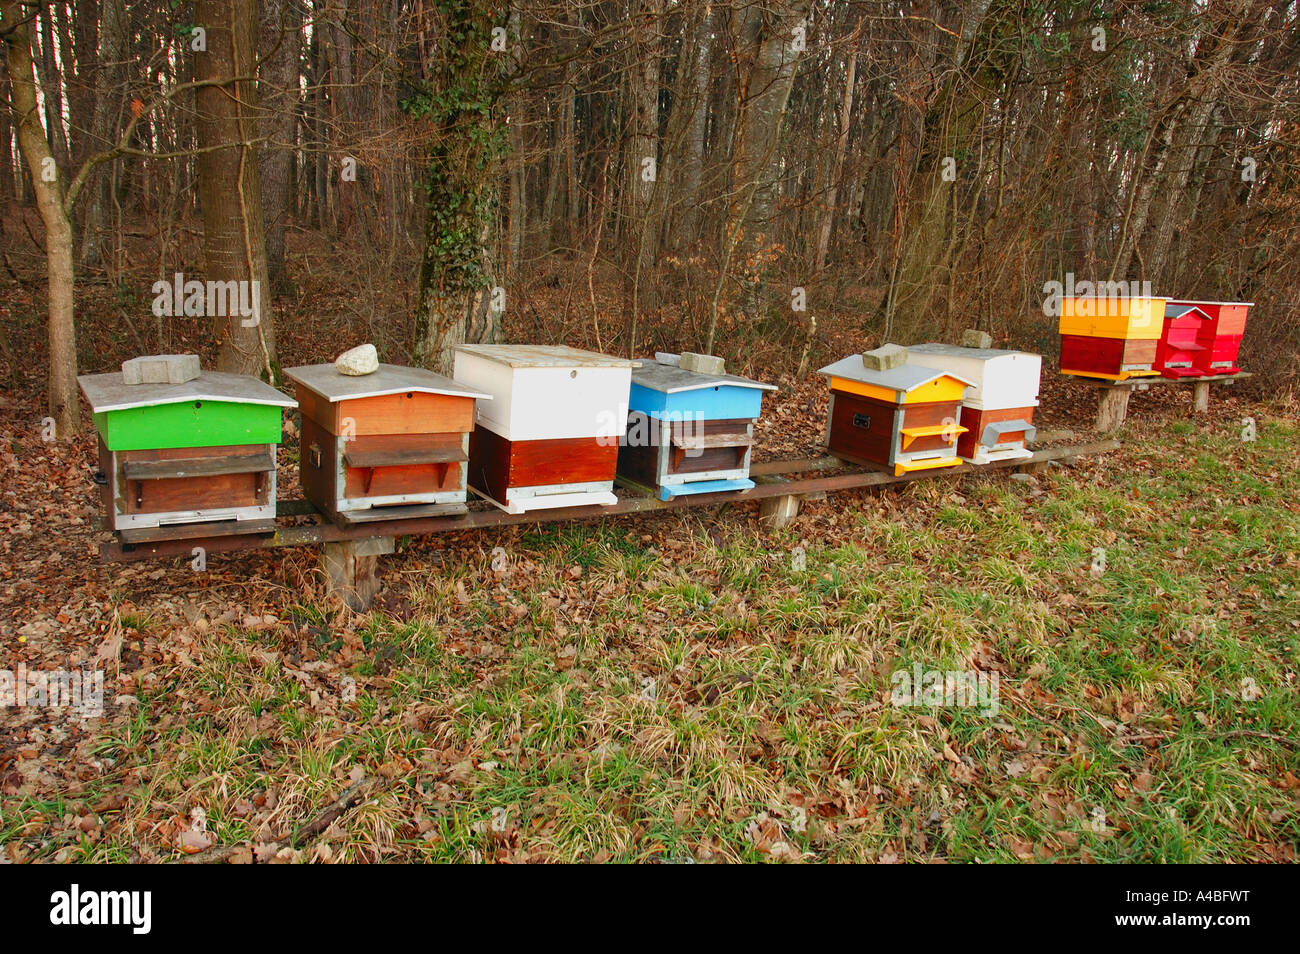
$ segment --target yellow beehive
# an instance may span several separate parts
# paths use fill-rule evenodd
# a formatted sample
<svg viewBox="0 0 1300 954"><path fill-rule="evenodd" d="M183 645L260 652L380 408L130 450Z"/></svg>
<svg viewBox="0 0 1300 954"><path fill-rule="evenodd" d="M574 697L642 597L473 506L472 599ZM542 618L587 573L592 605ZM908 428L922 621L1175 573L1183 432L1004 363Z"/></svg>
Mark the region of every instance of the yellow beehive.
<svg viewBox="0 0 1300 954"><path fill-rule="evenodd" d="M1060 334L1105 338L1155 340L1162 335L1166 298L1143 298L1077 297L1063 299L1059 328Z"/></svg>

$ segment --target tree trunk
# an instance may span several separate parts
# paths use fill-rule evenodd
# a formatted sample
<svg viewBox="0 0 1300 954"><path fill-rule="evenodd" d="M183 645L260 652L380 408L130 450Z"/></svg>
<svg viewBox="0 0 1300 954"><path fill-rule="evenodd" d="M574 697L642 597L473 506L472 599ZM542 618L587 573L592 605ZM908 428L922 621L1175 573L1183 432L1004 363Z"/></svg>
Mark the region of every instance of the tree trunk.
<svg viewBox="0 0 1300 954"><path fill-rule="evenodd" d="M506 128L507 142L511 157L509 180L508 252L506 258L506 271L511 279L518 279L522 272L523 251L526 241L528 211L526 194L528 175L524 153L526 146L524 123L524 97L522 89L513 96L509 109L511 115ZM520 39L521 18L518 11L512 11L509 20L509 35L514 40L510 55L517 60L522 50Z"/></svg>
<svg viewBox="0 0 1300 954"><path fill-rule="evenodd" d="M48 280L48 331L49 353L48 405L58 438L72 438L80 428L80 407L76 381L77 363L75 333L73 243L72 229L64 203L63 179L56 171L52 179L43 174L55 161L40 120L29 22L23 20L16 0L0 2L0 35L4 36L11 107L18 123L20 149L29 168L39 211L45 228Z"/></svg>
<svg viewBox="0 0 1300 954"><path fill-rule="evenodd" d="M15 166L12 149L12 126L10 120L10 110L0 108L0 205L15 197ZM10 103L7 67L0 65L0 103ZM5 46L0 43L0 61L5 60Z"/></svg>
<svg viewBox="0 0 1300 954"><path fill-rule="evenodd" d="M255 314L245 317L235 308L226 308L235 314L210 315L219 344L217 369L234 373L263 374L273 382L278 374L269 292L257 152L255 148L257 107L254 74L256 67L256 0L198 0L195 19L206 29L207 52L195 54L195 76L200 81L220 80L222 84L200 87L195 95L199 190L204 228L205 278L211 282L249 282L243 295Z"/></svg>
<svg viewBox="0 0 1300 954"><path fill-rule="evenodd" d="M41 40L40 82L44 96L46 121L45 126L54 157L62 173L66 175L69 169L69 150L63 122L63 78L56 62L52 6L40 10Z"/></svg>
<svg viewBox="0 0 1300 954"><path fill-rule="evenodd" d="M690 109L682 152L683 157L680 177L681 189L678 198L684 205L682 228L676 231L677 240L673 244L678 248L697 238L701 211L700 195L708 122L709 86L714 40L715 16L713 5L709 3L705 8L695 36L694 56L691 62L688 88L690 92L690 102L675 105L674 109Z"/></svg>
<svg viewBox="0 0 1300 954"><path fill-rule="evenodd" d="M753 60L742 80L733 167L732 200L729 211L717 283L711 302L704 350L711 351L716 334L719 304L733 253L737 247L756 248L766 243L774 209L780 157L777 142L793 82L799 51L795 46L796 26L806 25L806 6L802 0L786 5L755 3L742 5L732 13L738 25L740 50ZM761 281L747 281L742 307L752 314L760 308Z"/></svg>
<svg viewBox="0 0 1300 954"><path fill-rule="evenodd" d="M958 184L943 177L947 161L960 176L955 157L966 153L1002 78L1001 53L996 40L1004 24L1018 15L1018 9L1005 0L987 0L967 11L954 66L925 115L921 143L909 193L913 196L898 213L902 221L896 238L897 250L888 288L877 315L883 316L882 331L886 339L892 336L899 314L910 325L925 315L940 283L938 277L946 265L951 243L953 196ZM973 60L972 74L960 67ZM907 182L900 168L900 187Z"/></svg>
<svg viewBox="0 0 1300 954"><path fill-rule="evenodd" d="M499 74L507 63L490 46L494 13L485 0L456 0L443 6L439 45L433 55L436 68L420 95L411 99L408 109L427 118L433 128L425 186L427 198L424 247L420 270L420 298L415 320L413 351L419 365L450 375L456 345L494 340L498 336L499 316L494 291L495 266L488 248L490 230L497 214L502 151L506 138L498 113L504 86ZM517 48L520 42L516 20L508 42Z"/></svg>
<svg viewBox="0 0 1300 954"><path fill-rule="evenodd" d="M629 356L638 349L638 323L641 311L655 308L650 271L657 254L658 232L651 213L659 183L659 96L660 66L657 34L660 0L641 0L633 15L630 74L630 113L625 155L628 227L622 231L627 242L625 293L629 309L627 317L627 346Z"/></svg>
<svg viewBox="0 0 1300 954"><path fill-rule="evenodd" d="M266 225L266 253L270 290L273 295L293 295L294 287L287 273L285 259L286 228L291 206L291 176L296 140L301 20L300 0L264 0L260 30L261 78L259 97L267 114L262 128L267 140L260 151L259 164L263 209Z"/></svg>
<svg viewBox="0 0 1300 954"><path fill-rule="evenodd" d="M86 156L106 151L114 145L116 117L121 95L120 83L125 56L126 34L126 17L122 0L100 0L101 21L94 95L94 104ZM96 267L105 261L103 238L107 214L112 201L113 166L105 164L92 171L87 190L89 194L83 225L80 260L83 267Z"/></svg>
<svg viewBox="0 0 1300 954"><path fill-rule="evenodd" d="M732 191L737 197L732 216L734 222L743 222L747 245L770 237L782 156L777 146L780 131L793 83L798 54L795 44L795 28L805 22L807 6L801 2L789 3L770 2L745 6L740 13L743 50L748 48L752 62L744 83L735 160L736 177Z"/></svg>
<svg viewBox="0 0 1300 954"><path fill-rule="evenodd" d="M577 232L581 195L578 184L577 166L575 157L576 139L576 87L570 78L562 93L563 137L563 159L566 179L565 196L565 208L567 227L566 247L571 248L577 244Z"/></svg>
<svg viewBox="0 0 1300 954"><path fill-rule="evenodd" d="M840 127L835 156L831 169L828 188L824 202L824 209L818 236L812 271L815 275L825 267L834 221L834 216L838 195L838 184L840 180L847 151L854 94L857 54L855 50L849 53L840 119Z"/></svg>

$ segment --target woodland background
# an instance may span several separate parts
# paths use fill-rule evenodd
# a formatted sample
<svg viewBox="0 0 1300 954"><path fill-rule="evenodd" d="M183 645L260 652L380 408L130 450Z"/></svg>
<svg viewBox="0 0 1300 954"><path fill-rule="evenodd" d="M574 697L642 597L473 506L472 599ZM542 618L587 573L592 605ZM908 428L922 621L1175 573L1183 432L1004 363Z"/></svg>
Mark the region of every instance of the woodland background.
<svg viewBox="0 0 1300 954"><path fill-rule="evenodd" d="M198 350L208 365L277 377L280 361L320 360L361 341L376 341L385 360L440 367L458 340L555 340L626 354L676 347L724 353L735 367L801 374L828 357L827 329L845 329L864 344L950 337L966 326L987 329L1000 341L1054 355L1055 323L1041 309L1046 280L1150 280L1155 294L1256 300L1243 359L1263 380L1285 384L1297 373L1300 225L1300 6L1294 0L1116 3L986 0L965 3L652 0L495 5L475 0L86 0L32 3L0 2L5 67L0 85L0 260L10 285L0 296L0 339L10 388L45 388L61 435L80 426L74 373L107 369L132 354ZM179 272L188 278L261 280L263 324L251 331L225 319L155 318L151 283ZM495 310L491 288L504 289L505 311Z"/></svg>

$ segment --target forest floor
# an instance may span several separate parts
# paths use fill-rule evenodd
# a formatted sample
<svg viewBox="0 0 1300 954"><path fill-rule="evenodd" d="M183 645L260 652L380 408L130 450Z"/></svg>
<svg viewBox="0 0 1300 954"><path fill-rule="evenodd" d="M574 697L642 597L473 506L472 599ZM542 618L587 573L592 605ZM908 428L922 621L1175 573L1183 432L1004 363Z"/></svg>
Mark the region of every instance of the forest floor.
<svg viewBox="0 0 1300 954"><path fill-rule="evenodd" d="M0 669L100 668L106 674L102 717L32 707L0 709L0 852L8 861L250 860L1061 861L1293 861L1300 838L1300 468L1300 410L1293 400L1214 394L1208 416L1188 417L1189 388L1135 395L1119 450L1015 482L1002 473L927 480L811 501L787 530L759 530L752 504L408 539L382 563L383 588L372 612L353 614L329 597L311 549L211 556L205 573L185 561L100 565L92 434L48 445L39 436L44 404L35 375L0 399ZM812 453L826 408L821 382L784 376L758 427L765 457ZM997 674L996 706L895 705L891 674L912 668ZM1040 426L1087 433L1091 393L1045 369ZM849 327L826 330L821 352L862 350ZM1257 420L1257 440L1241 439L1245 416ZM104 369L125 356L94 347Z"/></svg>

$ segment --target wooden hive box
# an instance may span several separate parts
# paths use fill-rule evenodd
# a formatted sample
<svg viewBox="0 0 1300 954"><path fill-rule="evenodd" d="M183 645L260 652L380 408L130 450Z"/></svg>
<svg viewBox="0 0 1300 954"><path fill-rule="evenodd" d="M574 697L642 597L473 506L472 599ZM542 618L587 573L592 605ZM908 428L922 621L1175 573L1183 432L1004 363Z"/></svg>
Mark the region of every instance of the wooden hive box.
<svg viewBox="0 0 1300 954"><path fill-rule="evenodd" d="M469 433L473 427L476 400L490 397L425 369L382 364L373 374L354 376L342 374L331 364L287 368L285 375L295 382L303 419L300 443L300 475L304 497L340 526L372 521L411 518L465 512Z"/></svg>
<svg viewBox="0 0 1300 954"><path fill-rule="evenodd" d="M1170 306L1193 306L1208 316L1209 320L1203 331L1203 338L1199 341L1205 349L1193 356L1193 367L1203 375L1235 374L1241 370L1238 364L1240 346L1249 311L1254 302L1232 302L1185 300L1170 300Z"/></svg>
<svg viewBox="0 0 1300 954"><path fill-rule="evenodd" d="M453 374L458 383L493 396L491 402L479 405L469 446L469 486L507 512L520 513L533 509L613 504L618 501L613 491L619 442L625 430L632 361L563 346L517 345L465 345L457 347Z"/></svg>
<svg viewBox="0 0 1300 954"><path fill-rule="evenodd" d="M949 371L973 382L963 398L959 422L965 430L958 436L957 455L971 463L982 464L1000 460L1029 458L1032 454L1025 445L1036 437L1033 422L1034 409L1038 404L1042 359L1038 355L1010 350L966 348L943 344L932 343L908 346L908 362L936 370Z"/></svg>
<svg viewBox="0 0 1300 954"><path fill-rule="evenodd" d="M1155 367L1158 343L1162 333L1166 298L1112 298L1103 296L1067 298L1063 300L1059 328L1061 339L1061 371L1065 374L1113 380L1126 380L1133 377L1158 375Z"/></svg>
<svg viewBox="0 0 1300 954"><path fill-rule="evenodd" d="M755 422L761 413L762 392L776 387L736 375L702 373L680 368L678 355L661 353L632 371L626 434L618 450L618 475L627 482L652 489L663 501L682 495L751 489L755 485L748 477Z"/></svg>
<svg viewBox="0 0 1300 954"><path fill-rule="evenodd" d="M1166 304L1163 332L1157 347L1157 355L1154 367L1162 376L1169 378L1194 377L1203 376L1201 354L1211 349L1213 320L1209 314L1195 305L1171 301Z"/></svg>
<svg viewBox="0 0 1300 954"><path fill-rule="evenodd" d="M965 429L960 423L961 403L966 390L973 382L956 374L909 363L882 372L864 367L862 355L854 355L819 370L828 376L830 393L826 446L831 454L851 462L892 468L896 477L911 471L960 465L956 444Z"/></svg>
<svg viewBox="0 0 1300 954"><path fill-rule="evenodd" d="M276 450L282 436L282 409L296 407L295 401L254 377L207 371L188 381L175 384L126 384L121 373L83 375L77 379L92 409L99 436L99 482L108 525L127 539L136 531L165 526L207 523L220 524L213 532L263 532L273 528L276 508Z"/></svg>

